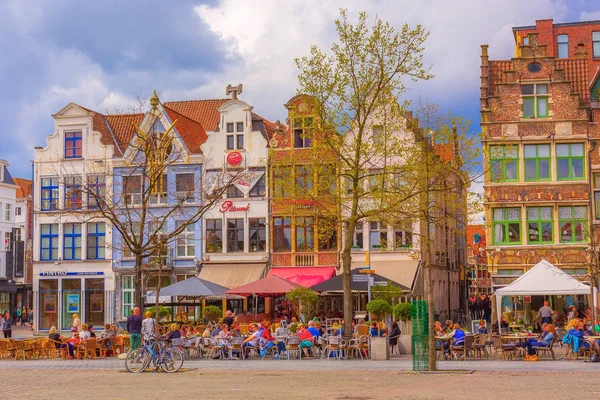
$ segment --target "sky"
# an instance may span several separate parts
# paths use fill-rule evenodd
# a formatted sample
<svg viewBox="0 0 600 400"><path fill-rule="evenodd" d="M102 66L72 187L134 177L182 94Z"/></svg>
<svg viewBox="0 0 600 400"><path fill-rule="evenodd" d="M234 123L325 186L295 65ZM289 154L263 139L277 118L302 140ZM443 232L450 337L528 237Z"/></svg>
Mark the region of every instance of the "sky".
<svg viewBox="0 0 600 400"><path fill-rule="evenodd" d="M45 138L53 132L54 122L51 116L71 101L100 112L126 108L137 103L137 96L147 98L156 88L162 101L215 98L224 98L227 84L244 84L241 99L254 106L256 112L271 120L285 120L284 103L296 93L297 75L294 58L307 55L312 44L328 50L336 38L334 22L339 15L339 7L345 7L354 22L359 11L367 11L372 21L376 15L396 26L421 24L431 33L426 43L425 62L436 78L425 82L407 82L406 99L414 101L422 98L439 105L440 109L470 118L473 135L479 131L480 44L489 44L490 59L509 59L513 54L512 26L534 25L537 19L553 18L557 22L600 20L600 0L343 0L179 0L175 1L153 0L1 0L0 5L0 122L0 159L8 159L13 176L30 178L34 146L45 146Z"/></svg>

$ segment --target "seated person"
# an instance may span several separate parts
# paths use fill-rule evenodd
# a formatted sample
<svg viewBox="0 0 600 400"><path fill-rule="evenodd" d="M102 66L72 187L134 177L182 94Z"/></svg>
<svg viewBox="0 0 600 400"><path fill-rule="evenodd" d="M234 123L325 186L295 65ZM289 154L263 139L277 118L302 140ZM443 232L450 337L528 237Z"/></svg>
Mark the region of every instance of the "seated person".
<svg viewBox="0 0 600 400"><path fill-rule="evenodd" d="M49 331L48 339L49 337L49 339L59 343L55 343L55 347L58 348L59 348L63 345L59 342L61 342L62 338L62 336L56 332L56 327L54 326L52 326Z"/></svg>
<svg viewBox="0 0 600 400"><path fill-rule="evenodd" d="M316 323L314 320L310 320L308 323L308 327L307 329L311 334L313 337L317 337L321 336L319 329L314 325L318 324L320 325L318 321Z"/></svg>
<svg viewBox="0 0 600 400"><path fill-rule="evenodd" d="M91 337L88 326L87 324L82 324L81 328L81 332L79 334L79 339L82 341L86 340L91 338Z"/></svg>
<svg viewBox="0 0 600 400"><path fill-rule="evenodd" d="M358 320L358 322L354 328L354 334L359 334L359 331L364 331L369 329L365 323L365 320L361 318L361 319Z"/></svg>
<svg viewBox="0 0 600 400"><path fill-rule="evenodd" d="M110 340L111 338L115 338L116 337L115 332L111 329L111 325L109 324L105 324L104 327L104 331L101 333L100 338L103 339L109 339L104 341L104 346L107 352L107 355L110 356L112 355L112 344Z"/></svg>
<svg viewBox="0 0 600 400"><path fill-rule="evenodd" d="M535 347L549 347L552 343L553 339L557 338L557 334L554 326L547 323L543 323L542 328L543 332L542 337L540 340L533 338L528 339L525 343L523 343L522 347L526 353L524 356L524 361L537 361L538 359Z"/></svg>
<svg viewBox="0 0 600 400"><path fill-rule="evenodd" d="M481 334L487 334L488 332L487 328L485 324L485 320L481 320L480 319L479 324L476 330L476 333Z"/></svg>
<svg viewBox="0 0 600 400"><path fill-rule="evenodd" d="M388 336L387 331L387 327L383 321L380 321L377 325L379 332L380 337L386 337Z"/></svg>
<svg viewBox="0 0 600 400"><path fill-rule="evenodd" d="M304 327L301 323L298 327L297 335L300 340L300 342L299 346L301 353L303 348L311 348L312 346L312 338L313 336L309 330Z"/></svg>
<svg viewBox="0 0 600 400"><path fill-rule="evenodd" d="M337 323L332 326L331 336L341 336L342 334L342 330L340 329L340 325L338 325Z"/></svg>
<svg viewBox="0 0 600 400"><path fill-rule="evenodd" d="M256 324L252 324L250 327L250 334L244 341L242 347L246 353L246 355L250 351L246 349L249 347L257 347L259 344L261 333Z"/></svg>
<svg viewBox="0 0 600 400"><path fill-rule="evenodd" d="M93 326L90 325L88 328L88 331L90 335L90 338L96 338L96 335L94 331Z"/></svg>
<svg viewBox="0 0 600 400"><path fill-rule="evenodd" d="M206 327L203 333L202 332L202 337L205 338L210 338L211 336L211 332L209 327Z"/></svg>
<svg viewBox="0 0 600 400"><path fill-rule="evenodd" d="M261 336L259 341L259 345L261 349L261 355L263 358L267 350L275 345L275 339L271 333L271 325L269 321L264 321L262 325ZM278 354L282 348L278 342ZM282 349L285 351L285 344Z"/></svg>
<svg viewBox="0 0 600 400"><path fill-rule="evenodd" d="M434 324L434 329L436 333L436 336L442 336L444 335L444 331L442 327L441 322L437 321L435 321Z"/></svg>
<svg viewBox="0 0 600 400"><path fill-rule="evenodd" d="M231 310L228 310L227 309L225 318L223 318L223 324L227 325L229 329L230 328L231 330L231 327L234 323L235 319L235 316Z"/></svg>
<svg viewBox="0 0 600 400"><path fill-rule="evenodd" d="M453 346L460 346L464 344L464 340L465 334L461 327L460 323L455 323L451 332L447 334L443 337L444 341L444 349L445 353L449 353L449 339L453 339Z"/></svg>
<svg viewBox="0 0 600 400"><path fill-rule="evenodd" d="M447 334L453 331L454 329L454 324L452 320L446 320L445 323L445 329L444 329Z"/></svg>
<svg viewBox="0 0 600 400"><path fill-rule="evenodd" d="M380 335L380 333L376 322L371 322L370 325L370 336L373 337L379 337Z"/></svg>
<svg viewBox="0 0 600 400"><path fill-rule="evenodd" d="M181 332L178 328L177 324L171 324L170 329L171 329L168 334L167 338L168 340L179 339L181 338Z"/></svg>

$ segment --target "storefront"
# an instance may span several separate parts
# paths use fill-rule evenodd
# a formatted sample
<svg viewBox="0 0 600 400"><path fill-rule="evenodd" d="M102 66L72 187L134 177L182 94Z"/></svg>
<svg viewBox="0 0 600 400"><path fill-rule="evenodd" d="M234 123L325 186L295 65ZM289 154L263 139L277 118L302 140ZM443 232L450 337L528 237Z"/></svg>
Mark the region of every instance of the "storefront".
<svg viewBox="0 0 600 400"><path fill-rule="evenodd" d="M73 319L73 314L77 314L82 322L101 330L105 323L113 322L114 316L114 289L113 274L111 270L90 270L82 271L80 265L77 271L71 271L67 269L44 269L34 272L34 307L35 328L36 332L49 330L53 326L64 332L70 331Z"/></svg>

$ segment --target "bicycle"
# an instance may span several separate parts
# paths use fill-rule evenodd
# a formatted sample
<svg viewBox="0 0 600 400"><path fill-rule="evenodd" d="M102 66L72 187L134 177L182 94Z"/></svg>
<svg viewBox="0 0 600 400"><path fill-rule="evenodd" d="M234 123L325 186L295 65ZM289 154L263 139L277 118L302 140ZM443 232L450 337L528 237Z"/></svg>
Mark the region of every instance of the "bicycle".
<svg viewBox="0 0 600 400"><path fill-rule="evenodd" d="M182 367L184 360L184 356L181 350L170 345L166 346L162 341L154 341L150 342L146 341L140 349L133 350L127 353L125 360L125 366L128 371L134 373L139 373L144 371L149 367L151 362L154 364L154 369L163 371L169 373L177 372ZM157 346L158 351L154 351Z"/></svg>

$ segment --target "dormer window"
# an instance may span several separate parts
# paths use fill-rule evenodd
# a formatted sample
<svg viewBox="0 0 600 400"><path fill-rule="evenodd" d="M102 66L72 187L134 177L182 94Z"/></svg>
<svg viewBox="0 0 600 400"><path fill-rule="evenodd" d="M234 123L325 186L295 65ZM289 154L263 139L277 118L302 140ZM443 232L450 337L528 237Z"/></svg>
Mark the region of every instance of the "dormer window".
<svg viewBox="0 0 600 400"><path fill-rule="evenodd" d="M313 117L306 117L302 118L294 118L294 148L306 148L311 147L312 138L311 137L311 130L313 126Z"/></svg>
<svg viewBox="0 0 600 400"><path fill-rule="evenodd" d="M227 133L226 140L226 146L227 150L244 149L244 133L243 135L244 127L244 122L238 122L236 123L227 123L226 126ZM233 131L235 127L235 132Z"/></svg>
<svg viewBox="0 0 600 400"><path fill-rule="evenodd" d="M523 118L544 118L548 117L548 84L527 84L521 86L523 103Z"/></svg>
<svg viewBox="0 0 600 400"><path fill-rule="evenodd" d="M65 133L65 158L82 158L82 131L69 131Z"/></svg>

